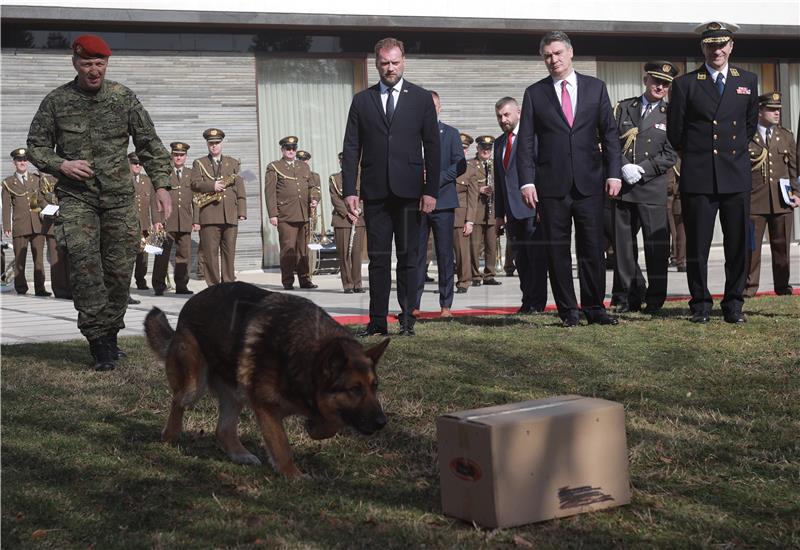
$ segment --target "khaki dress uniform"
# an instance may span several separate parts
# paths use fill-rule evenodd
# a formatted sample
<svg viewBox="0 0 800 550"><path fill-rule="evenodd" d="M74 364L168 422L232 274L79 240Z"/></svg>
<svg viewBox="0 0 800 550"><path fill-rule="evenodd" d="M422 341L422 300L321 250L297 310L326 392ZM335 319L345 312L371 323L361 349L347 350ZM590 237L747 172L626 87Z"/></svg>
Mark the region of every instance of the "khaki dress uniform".
<svg viewBox="0 0 800 550"><path fill-rule="evenodd" d="M15 262L14 269L14 284L16 292L24 295L29 289L25 273L26 262L28 247L30 245L34 263L34 286L36 295L49 295L45 288L45 280L43 264L43 251L45 243L45 237L42 233L41 221L39 215L38 194L39 184L38 175L27 173L17 177L17 173L4 179L2 186L2 214L4 230L11 228Z"/></svg>
<svg viewBox="0 0 800 550"><path fill-rule="evenodd" d="M54 229L55 218L51 216L41 216L42 232L45 236L50 264L51 285L55 298L72 299L71 287L69 280L69 266L66 248L58 245ZM39 183L39 205L42 209L49 204L58 205L58 200L54 192L57 178L41 173L37 175Z"/></svg>
<svg viewBox="0 0 800 550"><path fill-rule="evenodd" d="M461 289L466 289L471 285L472 277L471 248L471 236L465 236L463 232L466 222L475 222L475 217L477 194L471 191L469 175L470 171L468 163L467 171L456 179L456 188L459 205L455 210L454 217L454 234L453 239L456 270L456 288Z"/></svg>
<svg viewBox="0 0 800 550"><path fill-rule="evenodd" d="M163 247L163 253L155 257L153 272L152 285L156 292L163 292L166 288L166 278L173 244L175 248L175 257L174 278L176 293L183 294L188 294L189 268L191 261L191 234L195 208L191 186L191 168L185 167L174 170L170 176L172 207L171 216L164 222L162 218L167 234Z"/></svg>
<svg viewBox="0 0 800 550"><path fill-rule="evenodd" d="M795 139L790 131L780 126L773 126L768 147L764 142L758 130L749 143L749 151L752 167L752 184L750 216L754 237L749 266L749 271L744 296L753 297L759 288L761 260L761 245L766 228L769 227L769 239L772 257L773 282L776 294L792 294L792 288L789 284L790 269L789 250L793 218L793 209L784 203L778 186L780 178L788 178L796 195L800 196L800 186L797 181L798 170Z"/></svg>
<svg viewBox="0 0 800 550"><path fill-rule="evenodd" d="M329 176L329 190L332 207L332 226L334 230L337 253L340 265L340 271L343 289L360 292L362 288L362 277L361 273L363 244L365 239L365 224L362 211L355 223L355 228L353 232L353 224L347 216L348 210L343 196L342 179L342 172ZM356 193L360 193L360 181L357 181ZM350 250L350 243L351 235L353 239L352 250Z"/></svg>
<svg viewBox="0 0 800 550"><path fill-rule="evenodd" d="M266 198L268 217L278 217L278 230L280 250L280 264L283 287L288 289L293 286L296 271L301 287L311 283L307 243L309 232L309 204L312 199L320 200L320 189L316 187L308 165L298 160L289 162L282 158L269 164L266 173Z"/></svg>
<svg viewBox="0 0 800 550"><path fill-rule="evenodd" d="M196 193L214 193L214 183L220 179L229 186L222 191L222 199L200 207L196 217L200 226L200 246L203 255L204 277L208 286L223 282L231 282L235 280L235 250L238 233L238 218L246 218L246 191L243 179L239 175L240 161L222 154L218 163L208 155L194 161L191 173L191 189Z"/></svg>
<svg viewBox="0 0 800 550"><path fill-rule="evenodd" d="M679 189L680 167L680 158L677 163L667 174L667 218L669 226L671 243L671 259L679 272L686 272L686 237L683 222Z"/></svg>
<svg viewBox="0 0 800 550"><path fill-rule="evenodd" d="M496 273L496 265L497 255L496 244L497 238L494 211L494 196L480 193L479 189L487 184L487 170L491 178L494 171L490 160L485 161L486 165L477 159L471 159L467 164L466 176L475 198L474 228L470 237L471 245L471 266L472 284L478 286L485 282L494 280ZM484 253L484 268L482 273L480 267L481 249Z"/></svg>
<svg viewBox="0 0 800 550"><path fill-rule="evenodd" d="M133 176L133 183L136 191L135 196L135 205L138 217L141 235L146 236L149 232L155 220L157 220L157 211L155 203L155 192L150 178L141 174L137 176ZM137 254L135 263L134 276L137 288L141 290L145 290L149 288L146 281L146 277L148 268L148 254L141 249Z"/></svg>

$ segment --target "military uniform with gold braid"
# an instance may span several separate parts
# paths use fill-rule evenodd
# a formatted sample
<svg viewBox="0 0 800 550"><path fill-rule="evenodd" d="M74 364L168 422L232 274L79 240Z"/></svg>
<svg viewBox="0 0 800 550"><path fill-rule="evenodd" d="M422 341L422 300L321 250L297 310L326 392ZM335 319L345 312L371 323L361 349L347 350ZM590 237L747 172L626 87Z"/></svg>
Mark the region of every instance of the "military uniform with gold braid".
<svg viewBox="0 0 800 550"><path fill-rule="evenodd" d="M456 188L459 205L454 212L454 234L453 238L454 246L456 285L456 293L466 292L472 281L471 244L470 235L464 235L464 227L468 222L474 225L474 215L476 207L477 195L471 191L470 181L468 177L470 170L469 166L470 160L464 173L456 178ZM465 153L474 140L470 135L461 132L460 137Z"/></svg>
<svg viewBox="0 0 800 550"><path fill-rule="evenodd" d="M53 293L56 298L72 300L72 295L69 277L69 262L66 247L58 244L54 229L55 216L51 216L40 213L42 232L45 236L49 256L51 283ZM48 204L58 205L58 199L55 193L56 177L39 172L39 207L43 210Z"/></svg>
<svg viewBox="0 0 800 550"><path fill-rule="evenodd" d="M170 177L172 205L172 212L169 218L165 220L161 220L164 224L167 236L163 244L163 253L155 257L154 262L152 284L156 295L162 295L167 286L166 280L172 247L175 246L174 284L176 294L193 294L188 288L189 274L189 266L191 262L191 240L192 226L195 220L195 206L193 200L194 194L191 188L192 169L184 165L181 169L174 166ZM170 146L172 154L187 154L190 146L183 142L172 142Z"/></svg>
<svg viewBox="0 0 800 550"><path fill-rule="evenodd" d="M642 297L646 300L648 310L655 311L662 307L666 297L669 250L669 234L666 209L667 197L667 175L677 160L675 151L667 140L666 103L665 99L649 100L647 93L620 101L613 111L621 142L623 183L614 208L614 247L616 258L616 271L620 288L618 307L623 311L640 309ZM647 82L671 83L679 72L674 65L664 60L644 64ZM640 228L643 235L645 258L647 268L647 289L640 287L637 257L635 253L637 238Z"/></svg>
<svg viewBox="0 0 800 550"><path fill-rule="evenodd" d="M492 285L501 284L495 279L496 273L497 251L497 235L495 222L493 172L493 162L491 158L485 161L475 158L468 161L465 176L468 180L475 206L473 231L470 237L471 249L470 253L472 285L477 286L483 284ZM491 136L479 136L475 141L480 147L485 143L491 147L495 139ZM480 189L488 185L491 189L489 194L480 193ZM484 268L482 272L480 266L481 250L484 256Z"/></svg>
<svg viewBox="0 0 800 550"><path fill-rule="evenodd" d="M676 163L671 170L667 171L667 218L670 232L671 246L671 265L675 265L679 272L686 272L686 238L682 215L681 201L679 189L680 169L680 161L679 157Z"/></svg>
<svg viewBox="0 0 800 550"><path fill-rule="evenodd" d="M773 125L768 129L759 122L758 130L750 141L749 150L752 168L752 185L750 215L754 236L754 245L751 252L749 271L744 296L751 297L755 295L759 286L761 263L761 245L766 228L769 227L769 239L771 250L774 292L780 295L788 295L792 293L792 288L789 284L790 270L790 248L793 219L793 209L783 201L779 187L779 180L789 178L795 197L800 197L800 186L797 181L798 169L795 138L790 131L778 125ZM780 109L782 105L780 92L771 92L759 96L759 108Z"/></svg>
<svg viewBox="0 0 800 550"><path fill-rule="evenodd" d="M339 261L342 284L345 293L354 292L358 293L363 292L361 271L362 265L362 254L365 237L365 224L363 214L363 207L354 224L349 217L348 210L343 196L342 179L342 171L329 176L329 190L332 207L332 216L331 224L334 229L335 241ZM357 179L356 193L360 193L360 180ZM341 163L342 153L339 153L339 160Z"/></svg>
<svg viewBox="0 0 800 550"><path fill-rule="evenodd" d="M269 218L277 218L277 225L280 249L280 264L283 287L288 290L292 289L294 284L294 274L297 273L301 288L315 288L311 280L307 243L308 237L311 199L319 200L320 190L315 186L309 166L300 160L288 160L283 157L268 164L265 179L265 191L268 214ZM288 136L278 141L282 149L297 149L298 137Z"/></svg>
<svg viewBox="0 0 800 550"><path fill-rule="evenodd" d="M209 154L193 161L191 173L191 188L195 193L195 208L199 211L196 217L200 227L200 246L203 256L204 277L208 286L223 282L235 282L235 254L239 220L245 220L247 215L245 184L239 173L240 160L221 154L216 160ZM209 128L202 134L208 144L221 143L226 134L221 129ZM217 182L225 187L221 190L214 189Z"/></svg>
<svg viewBox="0 0 800 550"><path fill-rule="evenodd" d="M25 294L28 290L25 269L28 246L30 246L34 264L34 286L36 296L50 296L45 287L45 280L43 262L43 251L45 243L40 217L39 194L39 174L32 174L26 170L25 174L17 172L4 180L2 186L2 213L4 234L12 236L15 262L14 269L14 284L17 294ZM15 149L10 156L16 161L27 161L27 153L25 149Z"/></svg>
<svg viewBox="0 0 800 550"><path fill-rule="evenodd" d="M153 225L159 215L155 203L155 193L150 178L143 174L132 174L133 185L135 190L135 204L139 222L140 233L143 239L153 230ZM146 281L149 253L145 253L142 246L137 254L135 263L134 274L137 289L144 290L149 288ZM141 165L136 153L132 152L128 155L129 163L133 165Z"/></svg>

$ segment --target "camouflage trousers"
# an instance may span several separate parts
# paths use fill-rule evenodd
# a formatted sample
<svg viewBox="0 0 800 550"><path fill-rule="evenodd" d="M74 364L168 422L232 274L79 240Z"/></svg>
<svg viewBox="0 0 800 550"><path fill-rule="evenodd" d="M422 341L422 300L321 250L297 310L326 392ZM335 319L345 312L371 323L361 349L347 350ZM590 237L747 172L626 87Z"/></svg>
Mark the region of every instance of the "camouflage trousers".
<svg viewBox="0 0 800 550"><path fill-rule="evenodd" d="M124 316L127 309L131 277L141 237L136 207L132 204L117 208L105 209L93 207L71 196L61 195L60 200L60 209L54 225L58 245L66 248L69 262L69 274L75 308L78 312L78 328L89 341L108 335L115 334L124 327Z"/></svg>

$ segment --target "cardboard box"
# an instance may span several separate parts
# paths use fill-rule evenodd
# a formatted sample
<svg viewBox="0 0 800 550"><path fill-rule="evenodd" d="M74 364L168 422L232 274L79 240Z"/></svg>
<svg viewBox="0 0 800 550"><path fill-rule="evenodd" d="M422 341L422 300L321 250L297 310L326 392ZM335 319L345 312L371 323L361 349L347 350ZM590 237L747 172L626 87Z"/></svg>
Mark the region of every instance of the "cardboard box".
<svg viewBox="0 0 800 550"><path fill-rule="evenodd" d="M606 400L569 395L447 414L436 419L443 513L489 528L513 526L623 505L631 501L623 405Z"/></svg>

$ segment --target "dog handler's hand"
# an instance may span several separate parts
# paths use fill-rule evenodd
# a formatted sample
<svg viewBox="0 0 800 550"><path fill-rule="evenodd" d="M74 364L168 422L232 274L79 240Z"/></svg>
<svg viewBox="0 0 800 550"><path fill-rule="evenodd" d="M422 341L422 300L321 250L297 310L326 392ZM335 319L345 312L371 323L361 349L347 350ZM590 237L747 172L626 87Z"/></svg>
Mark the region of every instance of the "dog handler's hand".
<svg viewBox="0 0 800 550"><path fill-rule="evenodd" d="M420 199L420 203L419 210L424 213L428 213L432 212L435 208L436 202L436 198L428 195L423 195Z"/></svg>

